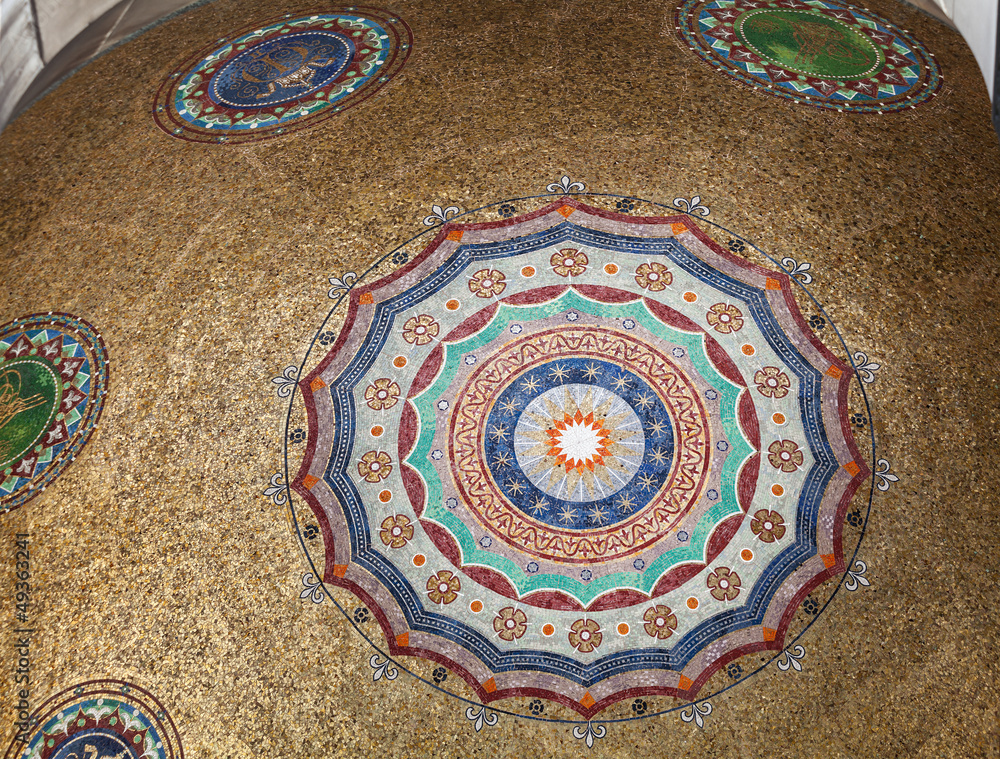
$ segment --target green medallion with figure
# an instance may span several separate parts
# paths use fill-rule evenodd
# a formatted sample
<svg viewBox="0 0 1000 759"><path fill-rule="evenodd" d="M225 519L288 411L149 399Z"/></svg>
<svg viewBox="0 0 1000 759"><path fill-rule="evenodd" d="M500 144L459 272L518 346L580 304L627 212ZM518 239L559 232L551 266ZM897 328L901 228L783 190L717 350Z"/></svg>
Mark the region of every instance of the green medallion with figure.
<svg viewBox="0 0 1000 759"><path fill-rule="evenodd" d="M773 63L786 69L824 79L847 80L871 76L881 68L885 61L884 55L870 40L850 26L819 11L791 10L766 8L745 13L735 22L734 31L744 44Z"/></svg>
<svg viewBox="0 0 1000 759"><path fill-rule="evenodd" d="M8 362L0 362L0 469L18 460L36 444L56 416L61 400L61 384L51 363L32 357Z"/></svg>
<svg viewBox="0 0 1000 759"><path fill-rule="evenodd" d="M93 432L103 409L109 374L107 354L101 337L90 323L68 314L48 313L31 315L0 326L0 514L21 506L50 485L76 457Z"/></svg>

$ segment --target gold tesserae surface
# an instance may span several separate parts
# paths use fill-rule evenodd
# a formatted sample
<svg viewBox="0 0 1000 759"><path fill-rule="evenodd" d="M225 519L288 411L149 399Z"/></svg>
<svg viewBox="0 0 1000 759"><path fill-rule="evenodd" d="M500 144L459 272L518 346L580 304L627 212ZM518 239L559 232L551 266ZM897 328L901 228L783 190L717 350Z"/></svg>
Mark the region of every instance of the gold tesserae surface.
<svg viewBox="0 0 1000 759"><path fill-rule="evenodd" d="M134 741L166 757L577 757L998 757L998 486L1000 152L980 71L961 36L932 17L896 0L871 0L867 8L927 46L944 76L935 98L895 113L837 113L746 86L704 64L674 28L678 2L399 0L381 6L405 22L413 36L409 58L378 91L308 128L237 145L179 140L154 120L155 93L174 70L214 41L291 11L327 11L335 6L216 0L169 20L88 64L22 114L0 134L0 325L34 314L69 313L95 327L108 354L109 374L102 416L76 457L44 491L0 516L0 641L0 749L21 756L20 710L56 717L81 683L109 682L101 697L145 708L162 745ZM761 254L808 264L809 289L826 313L815 334L842 360L879 365L865 385L855 382L847 401L861 453L885 461L895 479L877 476L869 515L867 482L847 508L868 518L843 530L848 562L856 544L867 584L848 592L834 576L814 592L822 613L800 607L792 624L806 655L783 670L773 652L746 653L703 685L713 710L697 724L683 699L662 694L622 701L595 716L592 749L579 711L551 701L533 721L529 694L491 703L500 719L475 729L476 690L454 673L434 688L435 661L402 655L394 680L369 663L386 636L354 594L336 585L316 604L302 578L325 553L312 513L298 494L264 495L285 466L286 434L309 421L272 380L302 362L332 306L330 280L377 265L377 275L402 268L388 254L422 230L434 206L472 210L505 199L542 195L565 176L596 194L579 200L614 213L670 215L649 203L617 204L621 196L672 206L698 197L711 214L692 218L724 248L734 236L748 243L734 254L775 269ZM804 289L794 296L806 318L821 313ZM114 742L96 726L94 757ZM519 214L560 198L562 185L551 198L519 204ZM344 316L336 312L323 329L337 335ZM24 659L31 679L15 679ZM473 220L500 221L494 209Z"/></svg>

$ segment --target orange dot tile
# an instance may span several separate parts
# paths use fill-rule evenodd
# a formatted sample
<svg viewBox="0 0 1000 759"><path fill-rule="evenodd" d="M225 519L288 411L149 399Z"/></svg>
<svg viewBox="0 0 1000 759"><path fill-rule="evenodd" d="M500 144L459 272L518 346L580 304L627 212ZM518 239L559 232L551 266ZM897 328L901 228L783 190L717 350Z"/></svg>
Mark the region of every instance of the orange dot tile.
<svg viewBox="0 0 1000 759"><path fill-rule="evenodd" d="M456 299L451 299L446 302L445 306L447 310L452 311L457 310L460 306L460 302Z"/></svg>
<svg viewBox="0 0 1000 759"><path fill-rule="evenodd" d="M691 303L696 302L698 298L697 294L691 291L688 291L683 294L683 298L686 302Z"/></svg>
<svg viewBox="0 0 1000 759"><path fill-rule="evenodd" d="M785 415L779 412L777 412L772 415L772 420L775 424L780 425L784 425L786 421Z"/></svg>
<svg viewBox="0 0 1000 759"><path fill-rule="evenodd" d="M536 269L532 266L524 266L521 270L521 275L526 278L533 277L536 273Z"/></svg>
<svg viewBox="0 0 1000 759"><path fill-rule="evenodd" d="M741 551L741 557L743 560L748 562L753 560L754 554L752 550L746 548Z"/></svg>
<svg viewBox="0 0 1000 759"><path fill-rule="evenodd" d="M380 437L384 432L384 428L380 425L374 425L370 430L372 437Z"/></svg>
<svg viewBox="0 0 1000 759"><path fill-rule="evenodd" d="M617 630L618 634L623 636L628 635L630 631L630 626L626 623L622 622L617 625Z"/></svg>
<svg viewBox="0 0 1000 759"><path fill-rule="evenodd" d="M474 613L480 613L484 607L482 602L478 600L473 600L470 604L470 610Z"/></svg>
<svg viewBox="0 0 1000 759"><path fill-rule="evenodd" d="M755 355L756 351L753 345L748 344L744 344L741 350L744 355L751 356Z"/></svg>
<svg viewBox="0 0 1000 759"><path fill-rule="evenodd" d="M609 263L604 266L604 272L610 275L616 275L619 271L619 267L613 263Z"/></svg>
<svg viewBox="0 0 1000 759"><path fill-rule="evenodd" d="M393 365L398 368L402 368L406 366L407 362L406 357L402 356L396 356L393 361Z"/></svg>
<svg viewBox="0 0 1000 759"><path fill-rule="evenodd" d="M552 636L555 632L555 627L551 624L547 623L542 626L542 631L543 635L548 636Z"/></svg>
<svg viewBox="0 0 1000 759"><path fill-rule="evenodd" d="M686 604L688 608L694 610L698 608L699 602L697 598L693 597L688 597Z"/></svg>
<svg viewBox="0 0 1000 759"><path fill-rule="evenodd" d="M771 491L774 496L779 497L784 496L784 488L780 485L775 484L771 487Z"/></svg>
<svg viewBox="0 0 1000 759"><path fill-rule="evenodd" d="M379 493L379 500L383 503L387 503L392 499L392 494L390 490L384 490Z"/></svg>
<svg viewBox="0 0 1000 759"><path fill-rule="evenodd" d="M422 554L416 554L413 558L413 564L418 567L423 566L426 562L426 557Z"/></svg>

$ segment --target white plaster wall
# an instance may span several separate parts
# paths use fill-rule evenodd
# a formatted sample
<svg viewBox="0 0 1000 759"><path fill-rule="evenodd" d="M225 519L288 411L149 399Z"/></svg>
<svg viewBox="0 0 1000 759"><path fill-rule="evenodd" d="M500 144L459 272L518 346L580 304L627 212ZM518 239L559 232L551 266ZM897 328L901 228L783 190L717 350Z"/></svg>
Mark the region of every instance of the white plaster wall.
<svg viewBox="0 0 1000 759"><path fill-rule="evenodd" d="M991 99L997 82L994 82L994 69L995 65L998 4L997 0L933 0L954 23L968 43L983 73Z"/></svg>
<svg viewBox="0 0 1000 759"><path fill-rule="evenodd" d="M10 118L13 110L20 96L27 88L36 75L41 71L43 65L38 47L29 0L0 0L0 129Z"/></svg>
<svg viewBox="0 0 1000 759"><path fill-rule="evenodd" d="M71 41L92 22L101 16L116 4L118 0L36 0L35 5L45 61L51 60L65 45Z"/></svg>
<svg viewBox="0 0 1000 759"><path fill-rule="evenodd" d="M952 5L951 18L968 43L983 73L991 99L997 82L993 82L996 58L996 46L998 0L944 0Z"/></svg>

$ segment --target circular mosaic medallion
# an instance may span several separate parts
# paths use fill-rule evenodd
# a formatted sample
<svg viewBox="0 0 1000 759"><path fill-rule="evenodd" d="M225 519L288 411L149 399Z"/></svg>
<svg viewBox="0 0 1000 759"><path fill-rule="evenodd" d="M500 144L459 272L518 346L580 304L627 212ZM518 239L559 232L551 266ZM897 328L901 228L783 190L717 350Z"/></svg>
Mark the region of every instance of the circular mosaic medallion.
<svg viewBox="0 0 1000 759"><path fill-rule="evenodd" d="M154 118L159 126L176 137L199 142L246 142L271 137L310 126L352 106L380 90L404 65L412 47L411 33L404 21L378 9L350 8L343 11L311 14L290 14L228 38L220 39L175 70L160 87L154 107Z"/></svg>
<svg viewBox="0 0 1000 759"><path fill-rule="evenodd" d="M938 66L926 49L905 31L870 12L844 3L816 0L688 0L677 10L676 25L684 41L707 62L743 83L781 97L839 111L862 112L887 112L915 106L936 95L942 78Z"/></svg>
<svg viewBox="0 0 1000 759"><path fill-rule="evenodd" d="M24 697L17 705L16 734L3 759L105 759L179 759L184 756L178 731L163 706L151 694L135 685L115 680L101 680L88 682L63 691L49 699L36 710L31 713Z"/></svg>
<svg viewBox="0 0 1000 759"><path fill-rule="evenodd" d="M852 439L846 399L853 371L814 335L796 306L788 273L752 264L717 245L688 215L632 218L563 198L530 213L485 223L446 223L429 245L401 269L374 283L333 283L349 293L340 336L321 330L319 342L329 353L299 382L309 437L292 488L309 502L323 538L322 582L351 589L372 611L393 654L428 658L461 676L484 702L516 696L546 697L590 718L617 701L638 696L695 697L714 673L745 653L783 649L792 619L802 600L825 579L846 571L842 536L847 505L870 471Z"/></svg>
<svg viewBox="0 0 1000 759"><path fill-rule="evenodd" d="M45 488L75 457L92 433L103 409L108 379L108 361L102 339L89 323L65 314L37 314L0 326L0 511L8 511L21 505Z"/></svg>

